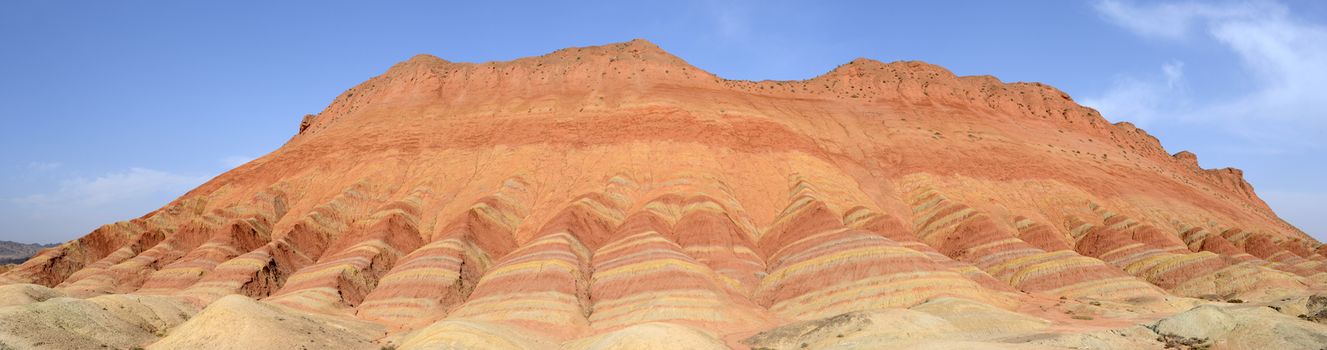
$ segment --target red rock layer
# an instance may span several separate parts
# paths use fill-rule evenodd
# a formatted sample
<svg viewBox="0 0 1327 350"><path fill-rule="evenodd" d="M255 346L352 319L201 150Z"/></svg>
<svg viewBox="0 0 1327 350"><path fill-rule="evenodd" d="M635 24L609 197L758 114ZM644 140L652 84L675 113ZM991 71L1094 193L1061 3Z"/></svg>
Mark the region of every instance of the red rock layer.
<svg viewBox="0 0 1327 350"><path fill-rule="evenodd" d="M424 326L447 315L448 309L466 300L481 277L491 265L491 256L504 256L514 248L514 232L528 212L528 190L521 180L513 179L504 183L503 187L494 195L483 198L457 217L441 231L439 238L407 255L379 281L379 286L370 293L356 311L359 317L405 327Z"/></svg>
<svg viewBox="0 0 1327 350"><path fill-rule="evenodd" d="M1026 242L1020 236L1025 235L1040 239L1042 244L1053 247L1064 244L1060 235L1052 232L1051 228L1042 226L1025 218L1014 224L1022 225L1024 233L1020 234L996 223L988 216L968 206L953 202L937 191L926 187L918 187L913 194L914 230L920 239L951 257L971 263L1006 283L1023 291L1075 297L1116 298L1160 295L1160 291L1153 286L1128 276L1098 260L1079 255L1067 250L1047 251Z"/></svg>
<svg viewBox="0 0 1327 350"><path fill-rule="evenodd" d="M287 279L285 285L270 298L272 302L300 309L326 311L356 307L376 287L379 279L392 268L399 258L422 245L422 239L418 227L418 204L420 193L416 193L404 199L390 202L380 207L370 216L352 224L352 228L327 247L327 253L317 263L296 272Z"/></svg>
<svg viewBox="0 0 1327 350"><path fill-rule="evenodd" d="M797 191L795 198L768 232L759 241L759 251L767 257L769 272L755 293L755 300L776 314L793 319L817 319L855 310L891 307L908 307L936 297L953 296L1000 304L1008 303L1007 297L966 277L960 272L939 264L925 254L877 234L848 228L828 206L809 193Z"/></svg>
<svg viewBox="0 0 1327 350"><path fill-rule="evenodd" d="M1233 259L1209 252L1188 253L1187 248L1180 253L1174 252L1177 244L1183 248L1183 241L1148 239L1144 230L1127 231L1136 227L1130 220L1108 211L1102 211L1104 226L1095 226L1079 220L1071 220L1072 231L1078 233L1077 251L1084 255L1099 258L1131 274L1177 294L1196 297L1209 294L1228 295L1240 292L1272 288L1301 289L1305 287L1305 281L1289 274L1261 266L1255 262Z"/></svg>
<svg viewBox="0 0 1327 350"><path fill-rule="evenodd" d="M683 247L667 237L677 235L665 218L648 209L632 215L620 226L611 242L594 252L591 266L594 272L590 282L590 298L593 302L593 309L588 318L595 332L606 332L652 322L666 322L682 324L704 329L732 331L743 330L757 330L772 324L771 318L764 309L751 302L744 294L744 288L740 282L718 273L687 254Z"/></svg>

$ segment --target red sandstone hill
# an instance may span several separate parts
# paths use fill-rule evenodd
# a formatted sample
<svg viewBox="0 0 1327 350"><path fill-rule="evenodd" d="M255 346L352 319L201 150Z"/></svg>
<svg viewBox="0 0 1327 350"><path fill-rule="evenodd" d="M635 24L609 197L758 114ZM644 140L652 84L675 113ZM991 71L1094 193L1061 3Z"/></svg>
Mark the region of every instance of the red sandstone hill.
<svg viewBox="0 0 1327 350"><path fill-rule="evenodd" d="M1201 169L1191 152L1167 153L1156 139L1128 123L1112 123L1055 88L1036 83L1005 83L991 76L960 76L928 63L855 60L811 80L739 82L715 77L641 39L625 43L570 49L507 62L455 63L427 55L416 56L341 94L321 113L304 117L295 136L278 150L217 177L158 210L133 220L106 225L75 241L42 252L0 279L55 288L47 292L83 298L112 293L183 301L203 310L160 342L152 333L123 342L169 348L201 344L191 336L242 315L298 314L302 323L368 331L339 336L418 347L448 343L484 347L590 347L653 339L733 347L829 344L845 336L815 338L796 327L907 321L966 332L1117 327L1175 312L1185 298L1250 299L1311 293L1327 275L1327 248L1277 217L1235 169ZM126 302L101 295L95 303ZM304 336L292 330L282 340Z"/></svg>

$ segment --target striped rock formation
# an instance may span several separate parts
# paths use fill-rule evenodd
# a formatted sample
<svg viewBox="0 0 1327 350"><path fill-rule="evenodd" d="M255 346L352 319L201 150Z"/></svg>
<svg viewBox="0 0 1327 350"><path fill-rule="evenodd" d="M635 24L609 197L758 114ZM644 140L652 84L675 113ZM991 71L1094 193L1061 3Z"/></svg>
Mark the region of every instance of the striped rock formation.
<svg viewBox="0 0 1327 350"><path fill-rule="evenodd" d="M426 55L416 56L341 94L322 112L302 118L297 133L281 149L227 172L142 218L106 225L0 274L19 304L42 304L48 295L88 298L120 293L180 303L199 316L177 327L194 333L251 317L291 317L300 328L271 333L293 337L347 329L345 347L602 348L682 344L697 348L798 345L794 332L823 345L841 341L817 329L844 329L847 338L877 343L908 335L1115 327L1180 311L1198 299L1255 299L1313 293L1327 281L1327 247L1277 217L1235 169L1201 169L1192 153L1168 154L1156 139L1128 123L1113 124L1054 88L1036 83L1004 83L990 76L960 77L928 63L854 60L816 78L800 81L737 81L718 78L642 40L567 50L507 62L457 63ZM167 348L229 337L262 337L262 325L226 334L165 333L132 341ZM936 332L892 332L869 322L901 322Z"/></svg>

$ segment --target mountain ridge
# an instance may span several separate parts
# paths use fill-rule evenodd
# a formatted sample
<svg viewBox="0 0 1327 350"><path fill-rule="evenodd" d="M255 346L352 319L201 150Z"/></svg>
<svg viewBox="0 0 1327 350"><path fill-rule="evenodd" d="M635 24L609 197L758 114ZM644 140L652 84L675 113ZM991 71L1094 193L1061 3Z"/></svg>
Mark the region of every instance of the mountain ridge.
<svg viewBox="0 0 1327 350"><path fill-rule="evenodd" d="M0 265L22 263L42 249L53 247L59 245L55 243L50 244L24 243L0 240Z"/></svg>
<svg viewBox="0 0 1327 350"><path fill-rule="evenodd" d="M1100 138L1108 138L1157 160L1177 158L1166 150L1155 137L1127 122L1110 123L1095 110L1076 104L1068 94L1044 84L1033 82L1004 83L992 76L957 76L941 67L918 61L901 61L889 63L859 58L839 66L817 77L799 81L756 81L724 79L693 66L642 38L624 43L557 50L545 55L506 61L475 63L454 63L428 55L420 55L394 66L381 76L349 90L316 116L314 120L333 120L356 102L347 101L359 90L371 90L376 79L404 74L408 67L431 66L459 72L464 68L472 75L486 67L491 70L505 69L514 71L548 66L550 71L563 66L582 66L589 62L640 60L644 62L666 61L666 67L688 71L683 82L714 89L726 88L759 95L791 95L797 98L822 98L868 100L874 96L876 100L943 99L959 99L964 102L985 101L982 106L998 113L1052 120L1058 128L1086 131ZM1179 169L1213 170L1203 177L1214 185L1239 192L1264 216L1274 216L1270 208L1252 192L1252 186L1243 179L1242 172L1235 168L1203 169L1194 162L1180 161L1187 166ZM627 75L614 75L614 82L634 79L656 85L681 84L675 79L653 75L637 79L635 69L646 68L632 65ZM897 85L893 90L861 83L852 77L873 76L893 76L880 82ZM792 89L793 93L785 93L775 88ZM310 127L326 127L312 122ZM316 118L328 113L330 118ZM1299 229L1287 226L1292 232ZM851 95L854 90L862 95ZM1181 150L1176 155L1189 153Z"/></svg>

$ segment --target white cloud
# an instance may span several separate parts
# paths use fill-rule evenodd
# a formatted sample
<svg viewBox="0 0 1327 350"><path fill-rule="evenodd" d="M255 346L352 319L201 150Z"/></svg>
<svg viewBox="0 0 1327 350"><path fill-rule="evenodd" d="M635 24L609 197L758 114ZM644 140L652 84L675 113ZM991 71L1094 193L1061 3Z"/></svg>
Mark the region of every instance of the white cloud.
<svg viewBox="0 0 1327 350"><path fill-rule="evenodd" d="M1275 2L1229 2L1220 4L1174 3L1141 5L1120 1L1100 1L1095 8L1107 20L1140 36L1175 41L1208 39L1223 45L1236 57L1244 73L1254 78L1255 83L1240 95L1218 101L1199 101L1204 107L1196 108L1190 103L1169 103L1165 101L1187 101L1180 66L1163 69L1163 77L1148 79L1128 77L1119 79L1110 89L1099 96L1084 99L1084 104L1096 107L1108 118L1154 122L1164 117L1169 122L1210 125L1245 142L1248 148L1267 149L1319 149L1327 146L1321 135L1327 134L1327 115L1320 109L1327 86L1327 28L1295 18L1286 6Z"/></svg>
<svg viewBox="0 0 1327 350"><path fill-rule="evenodd" d="M1165 76L1167 86L1172 88L1178 85L1183 77L1183 62L1178 61L1174 61L1163 65L1162 69Z"/></svg>
<svg viewBox="0 0 1327 350"><path fill-rule="evenodd" d="M1109 89L1103 95L1081 99L1082 104L1095 107L1113 118L1127 119L1141 127L1147 127L1152 121L1166 117L1165 112L1181 108L1187 104L1188 98L1184 85L1184 64L1178 60L1161 65L1162 78L1146 80L1127 76L1117 77Z"/></svg>
<svg viewBox="0 0 1327 350"><path fill-rule="evenodd" d="M1285 7L1271 2L1231 2L1220 5L1189 2L1141 5L1115 0L1105 0L1097 3L1095 7L1096 11L1108 20L1141 36L1168 39L1182 39L1191 34L1193 28L1210 19L1235 20L1244 20L1257 18L1266 15L1284 16L1286 11Z"/></svg>
<svg viewBox="0 0 1327 350"><path fill-rule="evenodd" d="M223 157L220 161L223 165L229 168L234 168L249 162L255 159L254 157L233 155L233 156Z"/></svg>
<svg viewBox="0 0 1327 350"><path fill-rule="evenodd" d="M35 194L13 200L18 203L38 207L66 206L73 207L99 207L142 198L163 193L173 193L178 195L206 181L207 177L182 175L142 168L132 168L126 171L110 173L94 178L73 178L62 181L54 192Z"/></svg>
<svg viewBox="0 0 1327 350"><path fill-rule="evenodd" d="M193 176L142 168L131 168L123 171L111 172L93 178L77 177L60 180L46 192L0 201L0 223L10 230L0 230L0 239L30 242L55 242L79 237L101 225L138 217L162 206L207 180L206 176Z"/></svg>
<svg viewBox="0 0 1327 350"><path fill-rule="evenodd" d="M1205 143L1221 153L1247 158L1249 154L1274 155L1288 161L1305 162L1306 172L1321 166L1321 153L1327 146L1327 115L1321 107L1327 92L1327 26L1299 19L1289 7L1275 1L1253 1L1213 3L1180 2L1160 3L1105 0L1097 3L1096 10L1108 21L1140 37L1172 43L1213 43L1228 50L1230 60L1237 64L1239 73L1253 79L1233 96L1203 99L1187 90L1183 65L1165 64L1160 73L1149 78L1120 77L1109 89L1098 96L1083 99L1084 104L1098 108L1106 117L1154 124L1169 130L1185 129L1191 134L1203 135L1202 139L1189 141L1189 145ZM1288 183L1284 178L1275 186L1304 189L1300 191L1263 190L1258 192L1279 215L1319 239L1327 238L1327 220L1322 217L1319 207L1327 197L1314 183ZM1186 72L1191 76L1204 72ZM1269 180L1279 178L1270 173Z"/></svg>

